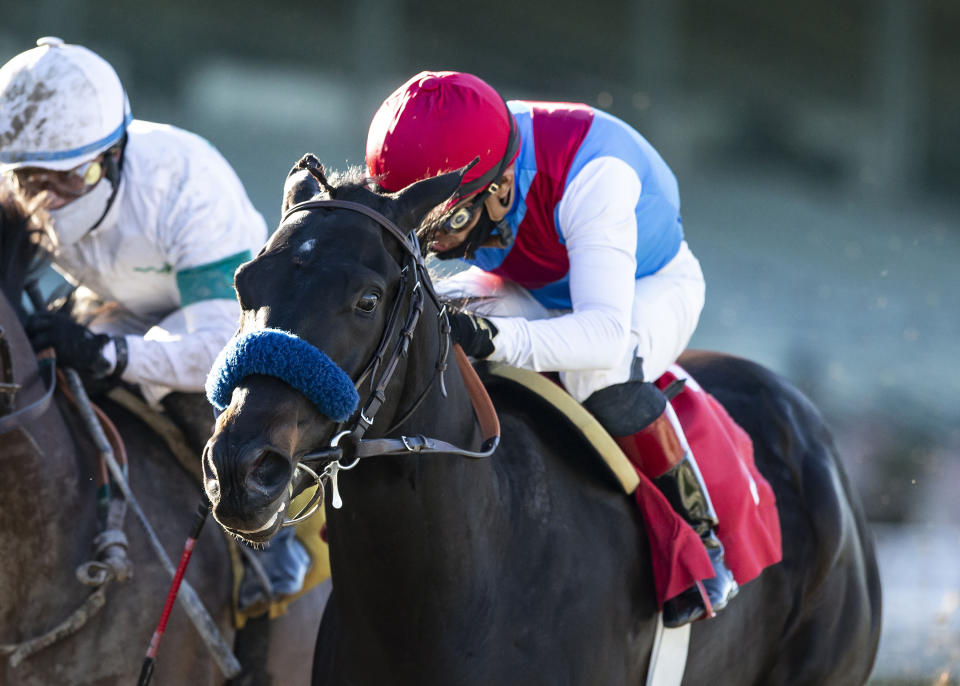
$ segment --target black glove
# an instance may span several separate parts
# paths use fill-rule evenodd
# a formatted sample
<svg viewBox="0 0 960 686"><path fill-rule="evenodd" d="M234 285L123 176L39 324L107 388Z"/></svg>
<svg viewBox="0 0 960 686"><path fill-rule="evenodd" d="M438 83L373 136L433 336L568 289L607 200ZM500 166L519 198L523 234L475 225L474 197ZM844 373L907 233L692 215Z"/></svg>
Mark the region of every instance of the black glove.
<svg viewBox="0 0 960 686"><path fill-rule="evenodd" d="M498 329L489 319L465 312L457 312L449 315L451 327L451 337L454 343L458 343L467 355L476 359L484 359L494 352L495 346L493 340L498 333Z"/></svg>
<svg viewBox="0 0 960 686"><path fill-rule="evenodd" d="M66 314L58 312L42 312L31 316L26 323L26 332L35 351L39 351L53 346L59 364L76 370L86 379L100 379L106 377L110 372L109 364L102 354L103 347L111 340L110 336L103 334L95 334L81 324L75 322Z"/></svg>

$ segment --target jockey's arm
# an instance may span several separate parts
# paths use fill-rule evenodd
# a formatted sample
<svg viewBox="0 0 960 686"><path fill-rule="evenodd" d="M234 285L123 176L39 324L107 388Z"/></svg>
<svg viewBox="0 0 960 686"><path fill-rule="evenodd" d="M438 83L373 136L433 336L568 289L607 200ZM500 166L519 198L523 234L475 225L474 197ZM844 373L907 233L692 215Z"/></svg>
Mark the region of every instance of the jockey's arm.
<svg viewBox="0 0 960 686"><path fill-rule="evenodd" d="M179 306L141 336L126 335L128 362L122 380L139 385L148 401L155 402L168 391L201 392L207 375L218 353L237 330L241 310L233 286L234 272L239 265L251 259L266 240L266 227L262 218L251 205L238 179L223 159L212 153L192 162L196 181L170 196L158 230L163 249L175 275Z"/></svg>
<svg viewBox="0 0 960 686"><path fill-rule="evenodd" d="M129 362L122 376L124 381L140 385L148 399L155 400L167 390L200 392L209 371L217 355L237 329L241 309L236 299L214 298L191 303L176 311L148 330L144 336L125 335L128 350Z"/></svg>
<svg viewBox="0 0 960 686"><path fill-rule="evenodd" d="M562 371L604 369L623 357L628 344L635 286L637 233L636 208L642 190L640 179L631 167L617 158L603 157L589 162L569 184L558 207L558 228L566 246L570 265L569 280L573 312L549 319L528 320L518 317L490 317L499 331L495 340L496 348L490 359L537 371Z"/></svg>

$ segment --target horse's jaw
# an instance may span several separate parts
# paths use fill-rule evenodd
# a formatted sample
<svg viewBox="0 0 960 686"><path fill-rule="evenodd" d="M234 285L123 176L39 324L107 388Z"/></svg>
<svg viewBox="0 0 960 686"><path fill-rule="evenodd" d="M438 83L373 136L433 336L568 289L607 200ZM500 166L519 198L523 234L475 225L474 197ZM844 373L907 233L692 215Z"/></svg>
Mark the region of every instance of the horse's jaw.
<svg viewBox="0 0 960 686"><path fill-rule="evenodd" d="M224 526L225 531L246 542L253 545L261 545L270 541L279 531L285 519L285 513L289 502L282 502L267 522L257 529L249 531L234 529Z"/></svg>

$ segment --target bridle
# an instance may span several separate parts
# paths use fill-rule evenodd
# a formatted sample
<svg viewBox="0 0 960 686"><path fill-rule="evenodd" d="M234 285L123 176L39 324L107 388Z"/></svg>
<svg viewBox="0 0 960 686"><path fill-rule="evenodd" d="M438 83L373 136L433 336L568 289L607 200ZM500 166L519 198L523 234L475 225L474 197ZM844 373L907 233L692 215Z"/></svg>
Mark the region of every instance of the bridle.
<svg viewBox="0 0 960 686"><path fill-rule="evenodd" d="M404 255L399 286L391 307L383 334L374 354L354 383L357 391L369 380L370 390L351 424L340 423L327 449L303 455L295 468L304 474L293 495L308 488L312 480L318 488L310 500L296 516L284 522L284 526L290 526L308 517L318 509L323 500L325 480L329 480L333 488L332 503L336 509L342 506L337 480L339 472L353 469L361 459L379 455L441 453L473 458L488 458L497 448L500 438L499 422L490 399L459 346L454 347L455 355L466 382L484 438L480 451L467 450L438 439L419 435L372 439L363 438L386 400L386 390L401 360L407 356L410 344L424 308L424 292L438 309L437 319L440 335L440 346L433 376L411 406L384 434L390 433L401 426L423 402L429 390L438 379L443 397L447 395L444 379L450 348L450 325L446 307L439 299L430 280L415 230L405 233L386 216L361 203L333 199L306 201L292 206L282 215L281 225L294 213L319 209L344 209L363 214L374 221L401 245ZM402 303L409 292L409 304L402 326L400 318ZM387 356L390 344L395 338L393 346Z"/></svg>

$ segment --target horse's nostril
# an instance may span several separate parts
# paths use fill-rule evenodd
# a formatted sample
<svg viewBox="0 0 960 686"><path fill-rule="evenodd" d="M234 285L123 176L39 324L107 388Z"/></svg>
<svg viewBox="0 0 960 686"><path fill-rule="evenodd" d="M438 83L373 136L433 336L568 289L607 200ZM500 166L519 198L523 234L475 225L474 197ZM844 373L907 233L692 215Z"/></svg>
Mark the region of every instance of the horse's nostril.
<svg viewBox="0 0 960 686"><path fill-rule="evenodd" d="M247 477L248 485L266 491L274 490L278 485L285 485L290 479L292 471L292 460L285 455L274 450L264 449L254 464Z"/></svg>

